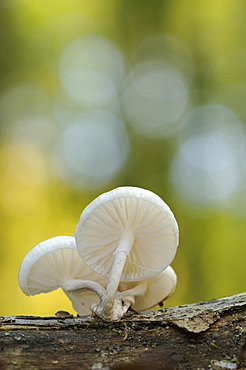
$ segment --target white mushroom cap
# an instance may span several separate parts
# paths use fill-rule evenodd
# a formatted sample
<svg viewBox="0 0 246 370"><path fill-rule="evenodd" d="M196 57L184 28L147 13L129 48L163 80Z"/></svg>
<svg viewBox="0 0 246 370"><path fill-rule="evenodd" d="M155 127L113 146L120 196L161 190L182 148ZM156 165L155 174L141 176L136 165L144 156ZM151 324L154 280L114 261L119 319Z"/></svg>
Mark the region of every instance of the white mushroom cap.
<svg viewBox="0 0 246 370"><path fill-rule="evenodd" d="M114 253L118 246L120 240L129 238L129 242L132 246L126 261L121 277L121 281L137 281L153 277L165 269L172 261L175 255L178 244L178 226L173 214L165 202L158 196L151 191L135 187L120 187L103 194L98 197L87 206L82 213L76 228L75 235L78 250L85 263L98 273L105 276L109 277L114 261Z"/></svg>
<svg viewBox="0 0 246 370"><path fill-rule="evenodd" d="M25 256L21 264L19 272L19 286L26 295L32 295L49 292L61 287L71 300L76 311L80 314L87 314L91 313L90 308L91 303L99 303L99 297L93 291L87 291L82 293L76 294L69 293L69 290L74 289L74 284L78 285L79 281L83 281L92 280L104 286L107 286L107 279L98 274L91 269L84 263L79 254L75 242L75 238L71 236L57 236L41 242L32 248Z"/></svg>
<svg viewBox="0 0 246 370"><path fill-rule="evenodd" d="M171 296L175 289L177 282L177 277L175 272L171 266L168 266L165 270L158 275L150 279L146 280L147 286L145 293L139 296L135 296L135 303L132 307L137 311L144 310L148 309L156 305ZM134 289L136 283L121 282L119 285L119 292L124 292L130 289Z"/></svg>

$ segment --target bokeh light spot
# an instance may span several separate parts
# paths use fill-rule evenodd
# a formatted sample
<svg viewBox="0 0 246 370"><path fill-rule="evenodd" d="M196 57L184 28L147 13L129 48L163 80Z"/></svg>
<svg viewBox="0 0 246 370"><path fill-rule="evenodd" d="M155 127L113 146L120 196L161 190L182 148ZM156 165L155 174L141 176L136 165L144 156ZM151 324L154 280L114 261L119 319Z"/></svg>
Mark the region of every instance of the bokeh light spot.
<svg viewBox="0 0 246 370"><path fill-rule="evenodd" d="M176 189L182 197L193 205L202 205L213 204L225 200L238 190L241 183L242 175L242 168L241 153L245 138L244 132L240 123L236 115L227 108L217 105L209 105L195 109L190 115L186 123L186 129L183 134L184 139L181 143L178 151L172 162L171 170L171 178Z"/></svg>
<svg viewBox="0 0 246 370"><path fill-rule="evenodd" d="M133 128L138 132L145 136L155 138L166 137L177 132L178 122L184 113L189 99L189 94L187 85L184 77L181 72L168 65L161 63L144 63L133 69L127 81L124 93L123 103L126 116Z"/></svg>
<svg viewBox="0 0 246 370"><path fill-rule="evenodd" d="M75 101L88 107L92 106L97 106L109 104L111 100L115 100L117 95L116 90L113 83L111 79L99 72L87 70L76 72L70 74L63 79L63 86L68 93Z"/></svg>
<svg viewBox="0 0 246 370"><path fill-rule="evenodd" d="M90 35L74 40L67 45L63 51L60 59L59 68L59 77L64 90L77 102L88 106L88 108L102 106L108 103L111 99L116 100L117 90L124 76L125 70L125 64L123 56L117 47L108 40L100 36Z"/></svg>
<svg viewBox="0 0 246 370"><path fill-rule="evenodd" d="M130 147L128 136L122 121L118 117L107 111L89 111L80 115L65 128L58 146L56 156L62 177L73 186L95 187L99 187L110 180L121 168L126 160L129 153Z"/></svg>
<svg viewBox="0 0 246 370"><path fill-rule="evenodd" d="M132 63L135 65L142 63L150 62L161 63L165 63L172 66L176 69L181 71L185 75L186 81L191 82L194 76L195 72L193 57L189 48L189 47L180 40L173 35L167 34L155 36L146 39L141 42L135 49L131 58Z"/></svg>

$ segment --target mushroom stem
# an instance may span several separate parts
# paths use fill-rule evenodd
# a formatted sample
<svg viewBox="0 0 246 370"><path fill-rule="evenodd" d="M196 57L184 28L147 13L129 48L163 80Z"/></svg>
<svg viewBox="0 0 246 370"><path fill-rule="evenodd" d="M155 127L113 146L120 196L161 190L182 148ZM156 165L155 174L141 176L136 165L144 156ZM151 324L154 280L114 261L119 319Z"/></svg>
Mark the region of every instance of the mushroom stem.
<svg viewBox="0 0 246 370"><path fill-rule="evenodd" d="M125 297L129 295L133 296L134 297L138 297L144 295L148 287L148 285L147 281L142 281L138 283L134 286L134 287L128 290L121 292L119 292L121 298L123 301Z"/></svg>
<svg viewBox="0 0 246 370"><path fill-rule="evenodd" d="M72 280L68 282L64 285L62 285L62 289L66 292L74 294L78 294L82 292L83 291L88 291L88 290L92 291L98 295L101 301L105 295L105 290L103 286L96 282L89 280L81 280L77 279L79 280Z"/></svg>
<svg viewBox="0 0 246 370"><path fill-rule="evenodd" d="M147 290L148 286L148 284L146 281L142 281L138 283L137 284L137 285L130 289L120 292L117 293L118 300L119 299L121 299L124 305L133 306L135 303L135 298L139 297L143 295L144 295Z"/></svg>
<svg viewBox="0 0 246 370"><path fill-rule="evenodd" d="M111 317L116 304L115 299L121 276L126 262L133 245L135 237L134 233L129 230L125 230L125 231L122 235L117 248L114 253L114 263L111 270L108 283L106 290L106 293L102 301L98 306L98 312L100 311L100 317L104 318L109 321Z"/></svg>
<svg viewBox="0 0 246 370"><path fill-rule="evenodd" d="M124 233L123 234L120 240L117 248L115 252L114 253L114 263L110 274L108 283L106 291L105 302L110 303L113 305L113 303L115 296L116 292L117 292L120 280L124 267L132 247L134 240L134 234L128 230Z"/></svg>

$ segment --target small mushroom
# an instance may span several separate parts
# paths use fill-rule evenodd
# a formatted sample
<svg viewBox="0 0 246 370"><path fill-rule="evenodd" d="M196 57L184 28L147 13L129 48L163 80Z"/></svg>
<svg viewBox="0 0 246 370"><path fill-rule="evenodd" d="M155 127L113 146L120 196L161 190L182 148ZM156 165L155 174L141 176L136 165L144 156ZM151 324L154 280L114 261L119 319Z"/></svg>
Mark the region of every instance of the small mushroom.
<svg viewBox="0 0 246 370"><path fill-rule="evenodd" d="M75 233L76 243L80 254L85 263L98 273L109 278L106 294L98 305L93 307L93 311L104 320L116 320L122 317L126 309L116 295L120 281L138 281L147 279L159 274L171 263L175 255L178 244L178 226L173 214L165 202L158 196L151 191L135 187L119 187L98 197L85 208L76 227Z"/></svg>
<svg viewBox="0 0 246 370"><path fill-rule="evenodd" d="M71 236L57 236L41 242L32 248L25 256L21 264L18 277L19 281L19 286L26 295L32 295L49 292L61 287L65 293L71 300L74 308L81 315L91 313L90 309L91 303L98 303L105 293L105 287L107 283L107 279L98 274L91 269L84 263L79 254L75 242L75 238ZM78 294L82 291L86 291L82 294Z"/></svg>
<svg viewBox="0 0 246 370"><path fill-rule="evenodd" d="M132 308L137 311L144 310L151 308L170 297L174 291L177 283L177 278L176 274L171 266L168 266L166 269L156 276L150 279L145 280L135 283L124 282L120 282L119 287L119 291L118 295L126 304L126 301L130 301Z"/></svg>
<svg viewBox="0 0 246 370"><path fill-rule="evenodd" d="M115 307L117 307L119 312L125 313L130 305L136 311L146 310L159 304L171 296L175 289L177 281L177 276L171 266L168 267L155 277L137 282L120 282L118 291L116 294L115 302ZM84 298L84 293L80 293L78 289L76 295L69 293L68 296L73 302L74 309L80 314L83 306ZM92 302L91 307L92 311L95 311L97 304ZM106 287L106 282L101 283Z"/></svg>

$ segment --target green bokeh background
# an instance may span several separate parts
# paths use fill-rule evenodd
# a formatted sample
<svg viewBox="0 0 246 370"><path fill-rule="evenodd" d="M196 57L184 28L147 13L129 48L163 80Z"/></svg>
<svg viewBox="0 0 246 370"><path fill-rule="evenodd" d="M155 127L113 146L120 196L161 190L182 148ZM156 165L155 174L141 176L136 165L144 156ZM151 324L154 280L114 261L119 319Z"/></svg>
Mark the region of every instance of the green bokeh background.
<svg viewBox="0 0 246 370"><path fill-rule="evenodd" d="M172 265L178 276L178 284L174 295L167 301L167 305L179 305L239 293L246 289L246 251L245 246L246 196L245 177L246 169L244 141L240 144L240 177L240 187L237 180L230 194L219 199L200 202L192 198L192 188L189 194L182 192L182 175L176 184L172 177L174 159L182 145L182 123L191 110L209 104L217 104L224 107L237 116L242 136L245 135L246 113L245 107L246 91L246 25L245 20L246 4L244 0L204 1L179 0L175 1L117 0L2 0L0 4L1 31L0 36L0 182L0 215L1 219L0 242L1 295L0 315L51 315L60 309L72 310L70 303L60 291L27 298L18 287L18 269L24 255L38 242L56 235L73 235L75 226L84 207L98 195L118 186L130 185L142 187L155 192L165 200L174 213L180 228L180 245ZM91 186L81 180L76 186L61 174L57 162L59 139L62 130L54 111L57 91L62 89L59 77L59 62L64 48L75 39L92 35L104 38L119 50L125 61L125 75L129 74L135 63L134 56L139 45L149 39L162 36L175 40L172 52L172 63L184 74L189 75L189 98L185 109L171 134L154 137L136 131L120 105L116 112L124 123L129 139L130 150L120 168L111 176ZM192 60L189 65L192 72L187 71L186 56L174 48L180 41ZM196 185L197 179L186 173L184 168L183 176L190 176L190 181ZM118 97L121 98L126 76L118 91ZM80 112L88 111L88 107L79 106ZM158 54L159 50L154 48L153 55ZM203 124L199 119L195 127Z"/></svg>

